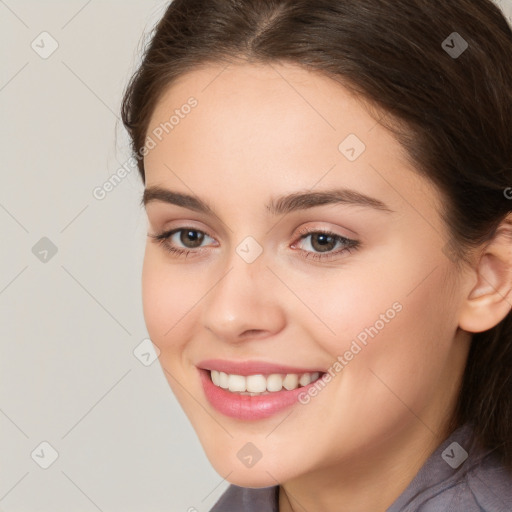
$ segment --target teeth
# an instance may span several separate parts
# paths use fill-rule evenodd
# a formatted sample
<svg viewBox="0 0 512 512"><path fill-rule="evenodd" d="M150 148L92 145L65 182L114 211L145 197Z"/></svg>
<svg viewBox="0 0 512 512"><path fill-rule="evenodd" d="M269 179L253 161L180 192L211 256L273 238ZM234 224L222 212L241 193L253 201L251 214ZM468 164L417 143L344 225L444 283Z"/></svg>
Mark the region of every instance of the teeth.
<svg viewBox="0 0 512 512"><path fill-rule="evenodd" d="M300 377L299 382L299 383L301 386L305 386L311 383L311 375L309 374L304 374Z"/></svg>
<svg viewBox="0 0 512 512"><path fill-rule="evenodd" d="M229 374L211 369L211 379L214 385L230 391L244 395L255 396L280 391L283 389L292 390L302 386L305 386L319 379L321 372L313 372L301 374L271 374L267 376L260 374L245 376Z"/></svg>
<svg viewBox="0 0 512 512"><path fill-rule="evenodd" d="M267 391L267 379L262 375L250 375L245 378L245 384L247 392L255 393L259 393Z"/></svg>
<svg viewBox="0 0 512 512"><path fill-rule="evenodd" d="M241 392L246 391L246 380L243 376L235 375L230 375L232 374L228 375L228 387L229 391L234 392Z"/></svg>
<svg viewBox="0 0 512 512"><path fill-rule="evenodd" d="M285 378L283 380L283 387L288 390L292 390L297 388L299 383L299 376L296 374L287 374Z"/></svg>
<svg viewBox="0 0 512 512"><path fill-rule="evenodd" d="M271 392L276 392L281 390L283 386L283 378L278 374L272 374L267 377L267 390Z"/></svg>
<svg viewBox="0 0 512 512"><path fill-rule="evenodd" d="M219 382L219 386L225 389L228 389L228 375L224 372L219 372L219 379L218 377Z"/></svg>

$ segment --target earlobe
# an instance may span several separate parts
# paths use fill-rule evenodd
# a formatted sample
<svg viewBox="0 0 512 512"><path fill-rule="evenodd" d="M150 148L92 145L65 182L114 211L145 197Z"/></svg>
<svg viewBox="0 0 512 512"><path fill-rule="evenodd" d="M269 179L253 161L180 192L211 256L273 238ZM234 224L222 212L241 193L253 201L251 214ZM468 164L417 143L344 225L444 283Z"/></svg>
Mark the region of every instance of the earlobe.
<svg viewBox="0 0 512 512"><path fill-rule="evenodd" d="M492 241L487 244L474 270L477 280L470 291L462 307L459 319L459 327L466 331L476 333L491 329L503 320L512 308L512 227L507 219L500 224Z"/></svg>

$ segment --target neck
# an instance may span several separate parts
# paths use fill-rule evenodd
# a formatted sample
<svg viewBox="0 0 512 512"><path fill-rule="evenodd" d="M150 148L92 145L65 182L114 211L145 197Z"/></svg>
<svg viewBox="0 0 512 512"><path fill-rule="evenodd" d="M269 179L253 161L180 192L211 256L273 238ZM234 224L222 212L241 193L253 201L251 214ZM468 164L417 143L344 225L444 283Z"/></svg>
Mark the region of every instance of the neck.
<svg viewBox="0 0 512 512"><path fill-rule="evenodd" d="M370 509L374 512L385 512L406 488L431 454L449 434L445 426L436 434L415 418L413 423L406 429L396 433L393 437L386 440L384 445L376 452L374 447L366 453L358 453L356 458L339 465L304 475L283 484L279 491L279 512L366 512Z"/></svg>

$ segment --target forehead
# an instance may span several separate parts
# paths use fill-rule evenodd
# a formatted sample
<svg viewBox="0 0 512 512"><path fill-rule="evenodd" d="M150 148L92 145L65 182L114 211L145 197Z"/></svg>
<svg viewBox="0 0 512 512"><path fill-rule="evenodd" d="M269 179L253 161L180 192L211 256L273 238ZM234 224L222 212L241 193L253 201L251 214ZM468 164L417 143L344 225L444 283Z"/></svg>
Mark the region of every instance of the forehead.
<svg viewBox="0 0 512 512"><path fill-rule="evenodd" d="M306 70L296 65L288 63L256 64L217 64L203 66L182 75L165 90L155 108L149 123L148 132L169 120L171 114L184 106L191 97L197 98L198 106L193 113L201 112L200 120L207 120L211 128L220 127L221 121L230 121L232 125L244 125L247 131L267 126L274 128L258 134L270 133L277 134L282 138L288 133L297 135L299 127L303 132L334 133L350 128L361 137L376 125L377 119L384 114L377 112L371 115L367 109L368 104L345 88L340 82L314 71ZM277 130L277 128L290 128L294 130ZM275 124L277 117L280 121L279 126ZM302 122L300 126L293 125L298 121ZM252 122L246 123L249 118Z"/></svg>
<svg viewBox="0 0 512 512"><path fill-rule="evenodd" d="M175 155L193 144L197 156L201 149L210 151L210 157L229 154L231 160L239 159L273 157L276 165L281 154L296 155L321 168L323 163L317 161L321 154L332 161L342 156L339 145L346 139L357 145L356 152L381 150L394 158L401 158L402 148L369 112L361 99L352 94L339 83L316 72L305 70L293 64L212 64L186 73L164 91L152 114L146 135L158 140L157 147L146 156L145 162L150 163L154 157L172 148ZM188 107L192 97L196 103L195 108Z"/></svg>
<svg viewBox="0 0 512 512"><path fill-rule="evenodd" d="M280 187L285 192L294 188L310 189L316 186L344 186L362 189L372 195L387 197L386 203L403 202L402 194L411 194L413 190L428 196L437 193L430 183L415 173L403 148L379 122L380 113L341 85L338 81L294 65L274 63L270 65L256 64L221 64L209 65L184 74L165 91L153 112L147 134L154 137L155 130L160 130L161 138L145 158L146 177L149 184L171 183L190 186L196 191L214 188L218 193L234 191L242 184L251 189L254 195L267 193L269 187ZM190 103L190 97L196 102L193 108L183 107ZM180 177L186 176L186 184Z"/></svg>

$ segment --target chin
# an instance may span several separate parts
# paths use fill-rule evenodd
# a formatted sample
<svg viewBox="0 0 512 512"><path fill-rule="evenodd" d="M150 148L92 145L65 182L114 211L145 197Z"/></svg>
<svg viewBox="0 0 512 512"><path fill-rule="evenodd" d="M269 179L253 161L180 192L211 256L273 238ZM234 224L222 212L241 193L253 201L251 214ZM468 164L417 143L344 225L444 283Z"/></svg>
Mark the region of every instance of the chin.
<svg viewBox="0 0 512 512"><path fill-rule="evenodd" d="M251 467L244 467L244 465L235 454L233 457L227 457L220 454L214 457L207 454L207 456L213 468L221 477L226 479L230 483L241 487L258 488L273 486L277 485L283 481L283 471L275 461L267 461L265 462L263 458L258 461Z"/></svg>
<svg viewBox="0 0 512 512"><path fill-rule="evenodd" d="M230 483L241 487L256 488L260 488L274 486L279 484L280 480L279 476L270 471L271 477L264 469L254 473L255 468L244 470L235 470L225 479ZM224 476L221 473L220 476Z"/></svg>

